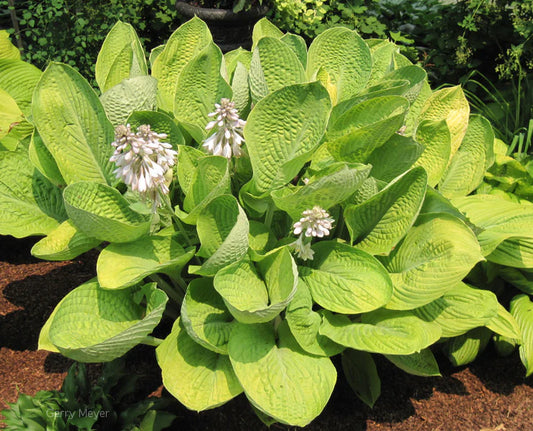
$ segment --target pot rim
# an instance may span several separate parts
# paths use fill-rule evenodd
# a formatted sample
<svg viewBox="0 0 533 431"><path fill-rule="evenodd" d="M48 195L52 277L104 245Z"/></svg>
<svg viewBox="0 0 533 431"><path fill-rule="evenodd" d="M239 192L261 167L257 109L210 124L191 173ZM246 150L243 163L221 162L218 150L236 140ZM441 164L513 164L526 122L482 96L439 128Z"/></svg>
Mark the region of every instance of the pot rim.
<svg viewBox="0 0 533 431"><path fill-rule="evenodd" d="M183 15L191 17L196 16L203 20L212 21L241 22L256 20L266 15L269 9L268 5L262 5L254 6L249 10L235 13L230 9L226 9L204 8L191 5L184 0L177 0L175 6L176 10Z"/></svg>

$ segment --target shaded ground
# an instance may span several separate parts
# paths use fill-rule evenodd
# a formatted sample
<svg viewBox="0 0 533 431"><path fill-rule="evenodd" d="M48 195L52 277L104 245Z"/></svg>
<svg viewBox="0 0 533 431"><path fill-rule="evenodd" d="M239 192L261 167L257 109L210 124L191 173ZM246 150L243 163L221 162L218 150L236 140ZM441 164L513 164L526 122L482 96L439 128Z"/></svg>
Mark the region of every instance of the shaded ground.
<svg viewBox="0 0 533 431"><path fill-rule="evenodd" d="M407 375L379 357L377 363L382 383L382 395L372 410L355 397L339 372L339 381L331 399L322 415L306 428L310 430L354 431L365 430L427 431L431 430L448 431L492 430L523 431L533 430L533 378L524 379L524 370L516 353L507 358L498 358L489 350L470 366L457 369L451 368L444 358L438 358L443 378L423 378ZM68 291L94 276L96 255L90 253L72 262L42 262L28 256L33 240L16 240L0 236L0 410L6 407L5 403L16 401L18 391L31 394L43 389L59 389L71 362L57 354L36 350L39 331L54 307ZM212 430L245 431L266 429L255 416L243 395L223 407L198 414L177 406L176 430ZM161 392L160 379L152 348L141 347L133 350L128 357L128 365L133 372L145 374L146 393ZM298 429L273 424L272 430Z"/></svg>

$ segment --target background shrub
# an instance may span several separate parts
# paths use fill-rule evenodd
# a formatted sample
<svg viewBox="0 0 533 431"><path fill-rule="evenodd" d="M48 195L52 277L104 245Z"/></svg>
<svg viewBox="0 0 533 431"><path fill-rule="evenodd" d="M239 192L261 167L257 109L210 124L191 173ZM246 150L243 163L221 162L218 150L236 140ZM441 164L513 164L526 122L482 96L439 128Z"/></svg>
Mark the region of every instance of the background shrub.
<svg viewBox="0 0 533 431"><path fill-rule="evenodd" d="M309 39L333 25L340 25L355 29L364 36L379 37L389 37L396 42L404 45L403 53L423 64L428 71L434 84L449 82L456 83L472 69L478 69L485 75L494 79L517 77L519 73L526 74L533 70L533 50L531 43L533 32L533 2L510 0L462 0L454 1L432 0L351 0L347 1L327 0L273 0L273 18L275 24L284 30L299 34Z"/></svg>
<svg viewBox="0 0 533 431"><path fill-rule="evenodd" d="M272 16L273 22L283 30L299 34L309 39L313 39L317 35L333 25L339 25L357 29L362 34L382 37L386 36L386 26L379 20L380 0L361 0L349 1L327 0L273 0L274 12Z"/></svg>
<svg viewBox="0 0 533 431"><path fill-rule="evenodd" d="M106 35L118 19L132 24L137 31L145 47L150 49L162 43L179 24L173 0L108 0L102 8L103 3L95 0L28 0L15 2L15 9L20 29L19 37L24 48L23 59L32 63L40 68L44 68L49 61L59 61L73 66L85 76L93 77L97 54ZM0 11L2 11L2 24L9 23L11 32L15 33L8 12L8 1L0 0Z"/></svg>
<svg viewBox="0 0 533 431"><path fill-rule="evenodd" d="M475 68L492 81L515 78L533 71L533 50L531 40L533 33L533 2L513 0L313 0L270 0L272 5L270 19L283 30L298 34L310 40L327 28L336 25L353 28L366 37L388 37L402 46L402 52L413 61L417 61L425 67L434 85L457 82ZM101 2L94 0L17 0L14 5L20 28L20 39L24 48L23 58L43 69L50 60L65 62L76 68L85 76L94 76L94 63L105 34L118 19L130 23L137 31L145 47L150 49L162 43L182 21L175 9L173 0L109 0L103 8ZM14 34L7 0L0 0L0 27L7 28Z"/></svg>

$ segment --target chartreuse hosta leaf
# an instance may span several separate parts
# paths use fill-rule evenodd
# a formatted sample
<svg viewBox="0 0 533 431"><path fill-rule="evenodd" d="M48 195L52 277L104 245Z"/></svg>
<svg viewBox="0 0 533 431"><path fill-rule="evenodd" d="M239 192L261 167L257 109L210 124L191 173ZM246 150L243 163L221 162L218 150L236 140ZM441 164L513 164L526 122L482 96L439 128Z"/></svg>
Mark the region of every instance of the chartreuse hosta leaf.
<svg viewBox="0 0 533 431"><path fill-rule="evenodd" d="M371 254L388 254L404 236L413 224L423 202L426 190L427 176L423 168L417 167L397 178L381 191L361 204L348 206L344 213L345 221L349 231L352 243L356 243L356 247Z"/></svg>
<svg viewBox="0 0 533 431"><path fill-rule="evenodd" d="M382 181L389 182L399 176L411 168L418 159L424 150L423 146L415 141L412 137L403 136L399 134L394 134L387 142L373 151L367 161L372 167L371 176Z"/></svg>
<svg viewBox="0 0 533 431"><path fill-rule="evenodd" d="M11 130L15 126L24 120L24 117L22 112L19 108L15 100L4 90L0 88L0 98L2 102L0 106L0 139L5 137Z"/></svg>
<svg viewBox="0 0 533 431"><path fill-rule="evenodd" d="M15 152L7 151L0 151L0 234L14 236L18 238L34 235L46 235L57 227L59 223L67 218L63 204L60 190L51 183L34 168L25 152L21 150Z"/></svg>
<svg viewBox="0 0 533 431"><path fill-rule="evenodd" d="M387 359L399 368L408 373L414 375L426 377L437 376L441 376L437 362L432 352L429 348L420 350L420 352L416 352L409 355L385 355Z"/></svg>
<svg viewBox="0 0 533 431"><path fill-rule="evenodd" d="M172 34L165 45L163 50L154 61L152 68L152 76L158 80L158 88L160 99L159 108L166 110L173 113L176 90L181 72L190 60L198 54L212 41L212 37L206 24L196 17L182 25Z"/></svg>
<svg viewBox="0 0 533 431"><path fill-rule="evenodd" d="M465 334L451 339L442 348L453 366L460 366L465 365L475 360L475 359L486 347L490 339L491 332L487 328L479 327L471 330Z"/></svg>
<svg viewBox="0 0 533 431"><path fill-rule="evenodd" d="M192 151L184 151L180 148L180 155L178 161L179 170L183 168L183 163L192 169L192 175L190 173L179 176L181 186L186 196L183 202L183 207L186 213L178 209L176 211L185 223L192 224L196 224L198 216L207 205L216 197L231 192L230 177L228 167L228 160L220 156L208 156L200 158L195 158L198 152ZM180 157L183 151L185 157Z"/></svg>
<svg viewBox="0 0 533 431"><path fill-rule="evenodd" d="M410 105L410 107L405 119L405 133L410 135L414 134L418 125L420 121L419 116L426 102L432 95L432 90L426 79L422 84L421 88L417 97Z"/></svg>
<svg viewBox="0 0 533 431"><path fill-rule="evenodd" d="M307 284L300 278L295 295L287 307L285 315L288 324L292 334L299 345L302 349L311 354L319 356L333 356L341 352L345 348L338 345L322 335L318 334L322 319L321 315L313 310L313 300Z"/></svg>
<svg viewBox="0 0 533 431"><path fill-rule="evenodd" d="M22 61L6 59L0 59L0 88L8 93L14 99L26 118L31 117L31 107L33 92L36 85L41 77L42 73L39 69L32 65Z"/></svg>
<svg viewBox="0 0 533 431"><path fill-rule="evenodd" d="M495 195L480 194L452 200L452 202L474 225L484 230L477 235L483 253L489 261L509 266L521 268L533 268L533 204L512 202Z"/></svg>
<svg viewBox="0 0 533 431"><path fill-rule="evenodd" d="M427 215L419 218L416 226L410 229L405 237L398 247L393 250L389 256L382 259L383 264L389 273L394 285L391 301L387 305L387 309L406 310L417 308L429 303L443 295L447 291L455 287L479 261L483 260L479 244L473 232L460 220L446 214L442 213L437 215Z"/></svg>
<svg viewBox="0 0 533 431"><path fill-rule="evenodd" d="M286 33L286 34L282 36L280 40L284 43L288 45L294 52L302 64L305 69L307 62L307 45L304 38L302 36L290 33Z"/></svg>
<svg viewBox="0 0 533 431"><path fill-rule="evenodd" d="M221 98L232 98L231 88L221 75L222 54L220 50L214 43L210 42L207 46L184 66L179 76L175 91L173 110L175 116L196 140L201 141L205 135L205 127L212 119L207 115L215 110L215 103L220 103Z"/></svg>
<svg viewBox="0 0 533 431"><path fill-rule="evenodd" d="M385 81L377 85L365 89L357 95L349 99L334 106L329 121L330 125L335 124L340 117L357 105L361 103L377 97L394 96L401 96L409 90L410 81L404 79ZM320 71L317 78L329 89L325 81L321 80L322 71Z"/></svg>
<svg viewBox="0 0 533 431"><path fill-rule="evenodd" d="M95 76L100 90L104 93L124 80L149 74L144 51L142 45L133 27L129 24L118 21L113 27L106 37L97 58L95 69Z"/></svg>
<svg viewBox="0 0 533 431"><path fill-rule="evenodd" d="M250 252L255 252L256 254L263 255L268 251L273 249L277 241L277 240L271 229L264 224L260 222L252 220L249 220L249 244Z"/></svg>
<svg viewBox="0 0 533 431"><path fill-rule="evenodd" d="M407 80L409 84L408 88L401 94L412 104L417 99L423 86L427 81L427 74L422 67L414 65L407 65L409 66L400 67L384 76L384 81L390 81Z"/></svg>
<svg viewBox="0 0 533 431"><path fill-rule="evenodd" d="M322 241L313 246L315 253L314 259L310 261L310 266L299 267L300 274L304 282L308 285L314 301L326 309L336 312L348 314L362 313L376 309L384 305L389 301L392 291L392 283L384 267L372 256L351 246L333 241Z"/></svg>
<svg viewBox="0 0 533 431"><path fill-rule="evenodd" d="M99 255L97 265L98 280L101 287L108 289L121 289L138 283L145 277L155 273L164 273L169 275L178 274L187 263L194 255L194 248L185 250L179 243L175 236L168 236L154 235L140 238L131 242L110 244Z"/></svg>
<svg viewBox="0 0 533 431"><path fill-rule="evenodd" d="M170 143L173 147L175 149L184 144L184 137L178 126L171 117L162 112L154 111L135 111L127 118L127 123L131 125L133 131L135 130L140 126L144 124L149 124L152 130L156 131L158 133L163 133L167 135L167 139L163 141Z"/></svg>
<svg viewBox="0 0 533 431"><path fill-rule="evenodd" d="M157 46L150 51L149 57L149 61L150 69L153 69L153 66L155 61L159 55L164 50L165 46L164 44Z"/></svg>
<svg viewBox="0 0 533 431"><path fill-rule="evenodd" d="M60 186L65 186L65 182L61 175L55 160L42 141L42 140L35 129L31 137L30 144L28 148L28 156L33 165L49 180L54 184Z"/></svg>
<svg viewBox="0 0 533 431"><path fill-rule="evenodd" d="M171 333L156 350L157 360L162 372L163 384L168 391L190 410L201 411L217 407L225 403L240 394L243 390L232 368L229 357L206 349L191 338L186 331L179 317L174 324Z"/></svg>
<svg viewBox="0 0 533 431"><path fill-rule="evenodd" d="M337 101L341 102L350 98L355 95L365 87L371 75L372 63L370 50L364 40L354 31L345 28L335 27L325 31L316 38L310 46L308 54L307 72L309 79L313 77L321 68L327 72L332 82L336 87Z"/></svg>
<svg viewBox="0 0 533 431"><path fill-rule="evenodd" d="M233 95L232 100L235 105L235 109L239 112L239 116L244 118L249 113L249 109L251 105L251 98L249 86L249 73L246 68L242 63L238 63L233 78L231 87Z"/></svg>
<svg viewBox="0 0 533 431"><path fill-rule="evenodd" d="M103 241L116 242L128 242L133 241L146 234L150 227L150 217L136 212L131 209L128 201L115 189L104 184L92 182L79 182L69 185L64 191L63 196L67 213L76 228L87 235Z"/></svg>
<svg viewBox="0 0 533 431"><path fill-rule="evenodd" d="M255 266L248 257L223 268L216 275L214 281L215 289L222 297L231 314L239 321L243 323L260 323L267 322L273 319L284 309L294 296L298 282L298 272L294 261L286 246L269 254Z"/></svg>
<svg viewBox="0 0 533 431"><path fill-rule="evenodd" d="M303 351L298 345L284 320L277 329L277 338L273 325L268 323L251 325L237 323L231 333L228 348L231 363L249 401L259 410L280 422L285 424L303 427L320 414L330 397L336 382L336 370L329 358L312 356Z"/></svg>
<svg viewBox="0 0 533 431"><path fill-rule="evenodd" d="M349 322L343 315L335 315L329 312L323 314L324 319L319 332L339 344L353 349L376 353L395 355L408 355L418 352L436 342L441 336L441 329L437 324L424 321L409 311L394 311L382 309L363 314L360 322Z"/></svg>
<svg viewBox="0 0 533 431"><path fill-rule="evenodd" d="M439 191L445 196L449 198L460 196L465 196L477 188L483 180L485 171L492 165L494 158L493 148L494 142L494 133L488 120L483 117L475 115L471 117L465 134L460 147L453 156L447 169L439 183Z"/></svg>
<svg viewBox="0 0 533 431"><path fill-rule="evenodd" d="M435 323L441 327L443 337L454 337L462 334L476 327L484 326L497 317L499 304L495 294L487 290L475 289L463 283L459 283L457 286L447 291L443 296L428 304L413 311L414 314L426 321Z"/></svg>
<svg viewBox="0 0 533 431"><path fill-rule="evenodd" d="M254 49L250 69L250 87L253 101L256 103L269 94L285 86L302 83L306 80L305 70L301 62L298 58L293 50L285 43L278 39L270 37L263 37Z"/></svg>
<svg viewBox="0 0 533 431"><path fill-rule="evenodd" d="M451 135L446 120L423 120L418 126L416 132L416 141L423 145L424 149L418 160L417 159L413 166L423 166L428 175L428 185L433 187L439 182L443 175L450 159L451 151Z"/></svg>
<svg viewBox="0 0 533 431"><path fill-rule="evenodd" d="M366 179L361 186L352 197L351 200L355 205L360 204L369 199L373 196L379 192L378 181L372 176Z"/></svg>
<svg viewBox="0 0 533 431"><path fill-rule="evenodd" d="M331 107L328 93L321 84L315 82L308 84L300 84L284 87L261 100L250 113L244 131L244 135L253 170L253 178L255 187L259 193L278 188L293 179L317 147L325 130L329 113Z"/></svg>
<svg viewBox="0 0 533 431"><path fill-rule="evenodd" d="M519 350L521 360L526 369L526 377L531 375L533 372L533 304L527 295L522 294L514 297L510 305L510 311L517 323L520 329L522 341Z"/></svg>
<svg viewBox="0 0 533 431"><path fill-rule="evenodd" d="M246 70L249 70L252 56L251 52L241 47L236 49L228 52L224 54L224 61L226 65L226 68L230 82L232 82L238 63L240 63L244 66Z"/></svg>
<svg viewBox="0 0 533 431"><path fill-rule="evenodd" d="M7 59L20 60L20 52L15 45L12 44L10 40L9 33L5 30L0 30L0 59Z"/></svg>
<svg viewBox="0 0 533 431"><path fill-rule="evenodd" d="M40 344L44 346L51 343L65 356L80 362L106 362L121 356L148 336L158 324L162 316L167 300L165 293L157 289L154 283L146 285L141 288L146 298L146 306L142 306L136 300L141 292L129 289L114 291L102 289L98 284L95 278L72 290L59 304L43 328L48 333L41 333Z"/></svg>
<svg viewBox="0 0 533 431"><path fill-rule="evenodd" d="M191 281L188 287L181 309L181 317L182 323L190 337L204 347L217 353L228 354L227 345L231 331L234 325L234 318L228 310L221 296L214 290L212 278L198 278Z"/></svg>
<svg viewBox="0 0 533 431"><path fill-rule="evenodd" d="M356 96L349 99L333 107L329 122L330 130L336 124L341 117L354 108L364 102L368 102L372 99L383 97L400 97L408 88L409 82L405 80L397 80L393 81L386 81L379 85L368 88ZM323 85L326 84L322 81Z"/></svg>
<svg viewBox="0 0 533 431"><path fill-rule="evenodd" d="M397 96L384 96L370 99L354 106L339 117L336 122L330 125L326 136L327 148L336 160L352 162L365 162L370 154L392 137L395 132L399 130L403 123L405 114L409 105L407 99Z"/></svg>
<svg viewBox="0 0 533 431"><path fill-rule="evenodd" d="M346 349L342 354L342 365L345 376L350 386L358 397L366 404L370 407L372 407L381 394L381 381L379 377L375 363L370 353L351 349Z"/></svg>
<svg viewBox="0 0 533 431"><path fill-rule="evenodd" d="M193 270L196 275L213 276L222 268L243 258L248 250L248 242L249 224L246 214L232 195L221 195L212 200L199 215L197 221L197 230L201 245L198 256L208 258L200 268Z"/></svg>
<svg viewBox="0 0 533 431"><path fill-rule="evenodd" d="M533 296L533 268L527 269L519 269L507 267L498 269L498 275L504 280L519 289L523 292Z"/></svg>
<svg viewBox="0 0 533 431"><path fill-rule="evenodd" d="M49 233L46 237L42 239L33 246L31 250L32 255L41 259L56 261L61 261L73 259L81 254L86 252L99 245L101 241L97 239L88 236L77 229L70 220L66 220Z"/></svg>
<svg viewBox="0 0 533 431"><path fill-rule="evenodd" d="M508 339L521 340L521 335L519 326L514 317L507 311L503 305L498 304L498 311L496 317L489 321L485 326L497 334Z"/></svg>
<svg viewBox="0 0 533 431"><path fill-rule="evenodd" d="M252 48L255 48L259 41L264 37L281 38L284 34L277 27L265 18L260 19L255 25L253 29L252 38Z"/></svg>
<svg viewBox="0 0 533 431"><path fill-rule="evenodd" d="M33 120L45 145L53 156L63 177L67 184L82 181L90 181L113 184L117 182L112 173L113 165L109 160L113 152L110 144L114 139L114 131L95 92L81 75L69 66L53 62L45 71L35 89L33 100Z"/></svg>
<svg viewBox="0 0 533 431"><path fill-rule="evenodd" d="M328 209L348 199L360 186L367 177L371 169L371 166L358 164L342 163L334 163L327 168L318 172L316 176L312 176L306 185L293 188L282 188L271 193L274 202L278 208L285 211L294 219L299 219L303 211L317 205L324 209Z"/></svg>
<svg viewBox="0 0 533 431"><path fill-rule="evenodd" d="M372 56L372 66L371 75L367 86L372 86L382 82L384 76L393 70L394 66L394 53L399 51L398 46L390 41L384 40L369 46Z"/></svg>
<svg viewBox="0 0 533 431"><path fill-rule="evenodd" d="M454 206L452 205L450 201L441 195L441 194L429 186L426 191L426 195L422 207L420 211L420 215L427 215L432 214L433 216L437 216L441 213L445 213L451 215L464 221L468 219Z"/></svg>
<svg viewBox="0 0 533 431"><path fill-rule="evenodd" d="M178 146L177 167L177 176L179 184L185 195L191 194L192 185L197 179L197 168L200 159L206 157L206 153L190 146L182 145Z"/></svg>
<svg viewBox="0 0 533 431"><path fill-rule="evenodd" d="M121 124L125 124L130 114L136 111L149 110L154 110L157 102L157 80L150 76L138 76L133 78L125 79L104 93L100 98L105 111L108 118L115 127ZM154 126L153 129L160 133Z"/></svg>
<svg viewBox="0 0 533 431"><path fill-rule="evenodd" d="M467 128L470 111L470 107L461 87L456 86L439 90L434 92L425 103L420 114L419 121L426 120L435 120L433 121L445 120L449 129L451 138L451 151L450 155L453 156L461 144Z"/></svg>

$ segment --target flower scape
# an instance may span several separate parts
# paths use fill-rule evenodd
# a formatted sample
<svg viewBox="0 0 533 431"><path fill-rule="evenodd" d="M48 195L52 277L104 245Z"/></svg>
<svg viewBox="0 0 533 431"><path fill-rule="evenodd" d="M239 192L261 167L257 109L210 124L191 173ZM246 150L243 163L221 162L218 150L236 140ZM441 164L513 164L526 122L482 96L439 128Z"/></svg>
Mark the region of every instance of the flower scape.
<svg viewBox="0 0 533 431"><path fill-rule="evenodd" d="M506 143L496 141L490 122L480 115L472 115L461 86L431 90L424 69L411 63L390 40L364 40L354 31L341 27L329 28L307 46L299 36L284 34L265 18L256 24L252 51L242 49L222 54L203 22L196 17L178 28L165 45L147 56L132 26L118 21L105 40L95 67L100 98L85 78L67 64L51 63L43 72L20 60L7 60L0 69L0 87L6 94L4 73L22 74L12 116L22 122L1 143L12 147L1 152L0 233L20 237L44 235L32 249L33 256L50 260L69 260L98 247L96 277L72 290L57 306L41 330L38 348L53 351L79 362L110 362L139 344L153 346L166 390L189 410L202 411L218 407L244 393L262 422L304 427L317 417L328 403L339 375L333 356L356 395L371 407L379 396L381 383L373 358L379 354L404 371L419 376L438 376L437 349L456 367L471 362L490 344L502 355L518 348L527 375L533 374L533 319L530 295L533 266L533 205L505 189L496 190L490 169L508 157Z"/></svg>

